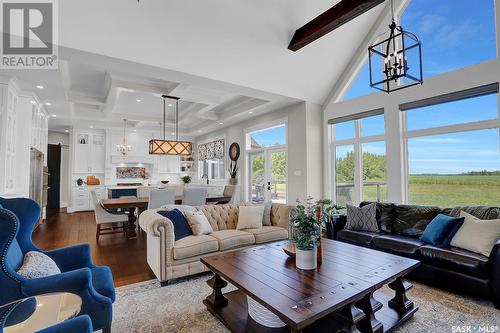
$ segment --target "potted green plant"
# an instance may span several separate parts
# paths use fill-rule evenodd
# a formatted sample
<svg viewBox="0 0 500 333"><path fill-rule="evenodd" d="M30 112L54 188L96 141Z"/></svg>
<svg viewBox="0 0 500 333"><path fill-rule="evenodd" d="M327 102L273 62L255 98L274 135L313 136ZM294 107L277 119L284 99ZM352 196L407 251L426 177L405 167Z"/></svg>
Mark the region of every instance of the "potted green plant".
<svg viewBox="0 0 500 333"><path fill-rule="evenodd" d="M296 267L305 270L311 270L317 268L317 253L316 249L319 244L319 238L321 234L321 223L316 216L316 205L312 203L312 199L308 197L306 204L304 205L299 202L297 206L291 211L290 221L294 229L294 241L296 248Z"/></svg>
<svg viewBox="0 0 500 333"><path fill-rule="evenodd" d="M187 175L186 175L182 177L181 178L182 182L185 184L189 184L191 181L191 176Z"/></svg>
<svg viewBox="0 0 500 333"><path fill-rule="evenodd" d="M346 209L344 207L336 204L331 200L329 199L325 198L321 199L316 202L316 207L317 217L320 221L323 228L332 216L337 214L344 209Z"/></svg>

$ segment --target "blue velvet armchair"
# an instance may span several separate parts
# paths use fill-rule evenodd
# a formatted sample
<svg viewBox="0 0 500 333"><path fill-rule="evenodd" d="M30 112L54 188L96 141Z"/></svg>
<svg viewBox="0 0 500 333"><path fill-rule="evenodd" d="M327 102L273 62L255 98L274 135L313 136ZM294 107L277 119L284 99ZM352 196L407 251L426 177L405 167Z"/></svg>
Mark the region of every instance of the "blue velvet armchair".
<svg viewBox="0 0 500 333"><path fill-rule="evenodd" d="M97 266L92 263L89 244L83 244L45 252L32 243L32 231L40 215L40 206L32 200L23 198L9 199L0 198L0 304L4 304L18 299L41 294L57 292L69 292L79 295L82 299L82 309L81 314L87 314L91 319L94 330L101 329L105 332L109 332L112 321L112 304L115 299L115 290L111 270L106 266ZM28 279L18 274L17 271L22 264L24 256L28 251L38 251L46 254L56 262L62 273L44 278Z"/></svg>
<svg viewBox="0 0 500 333"><path fill-rule="evenodd" d="M37 332L35 333L64 333L68 332L75 333L92 333L93 331L91 320L88 315L83 315L61 323L56 325Z"/></svg>
<svg viewBox="0 0 500 333"><path fill-rule="evenodd" d="M58 324L36 332L37 333L65 333L69 332L74 333L92 333L93 331L91 319L88 315L83 315L76 317ZM3 333L3 327L0 327L0 333Z"/></svg>

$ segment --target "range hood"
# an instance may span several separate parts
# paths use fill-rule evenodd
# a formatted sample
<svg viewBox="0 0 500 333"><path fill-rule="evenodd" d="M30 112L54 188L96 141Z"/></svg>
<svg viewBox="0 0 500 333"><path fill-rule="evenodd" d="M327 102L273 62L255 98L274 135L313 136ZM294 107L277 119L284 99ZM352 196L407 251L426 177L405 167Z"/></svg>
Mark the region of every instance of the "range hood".
<svg viewBox="0 0 500 333"><path fill-rule="evenodd" d="M111 163L114 164L122 164L120 163L129 164L154 164L154 157L149 155L145 156L133 156L127 155L129 156L111 156Z"/></svg>

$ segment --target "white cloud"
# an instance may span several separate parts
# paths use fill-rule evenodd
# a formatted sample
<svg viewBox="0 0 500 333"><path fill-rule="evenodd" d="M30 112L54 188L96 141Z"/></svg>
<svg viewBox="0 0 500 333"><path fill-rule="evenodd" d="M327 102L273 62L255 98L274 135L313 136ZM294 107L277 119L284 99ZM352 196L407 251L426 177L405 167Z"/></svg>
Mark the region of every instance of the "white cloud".
<svg viewBox="0 0 500 333"><path fill-rule="evenodd" d="M434 38L434 42L444 50L450 50L454 48L465 41L469 39L476 38L476 36L480 34L482 28L482 24L475 22L471 20L464 20L461 25L450 24L446 24L442 26L438 29L436 29L436 33Z"/></svg>
<svg viewBox="0 0 500 333"><path fill-rule="evenodd" d="M446 21L446 17L442 16L443 15L431 14L425 14L420 18L419 25L419 30L423 33L432 33L438 30L439 30L440 27L444 25Z"/></svg>

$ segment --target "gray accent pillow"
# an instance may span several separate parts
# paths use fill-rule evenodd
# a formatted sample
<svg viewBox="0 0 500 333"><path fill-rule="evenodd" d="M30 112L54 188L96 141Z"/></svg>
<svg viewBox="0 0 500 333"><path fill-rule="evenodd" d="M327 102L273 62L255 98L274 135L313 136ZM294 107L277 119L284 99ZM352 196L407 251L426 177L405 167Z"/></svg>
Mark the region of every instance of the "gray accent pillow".
<svg viewBox="0 0 500 333"><path fill-rule="evenodd" d="M255 204L251 202L245 202L244 205L247 206L260 206L264 205L264 211L262 223L263 226L272 226L271 217L272 200L263 204L261 203Z"/></svg>
<svg viewBox="0 0 500 333"><path fill-rule="evenodd" d="M356 231L363 231L378 232L380 231L377 223L376 214L376 203L372 203L362 207L358 207L347 204L347 221L345 229Z"/></svg>
<svg viewBox="0 0 500 333"><path fill-rule="evenodd" d="M58 274L62 274L56 263L48 256L43 253L35 251L30 251L24 256L24 260L22 265L17 272L19 274L29 279L40 278Z"/></svg>
<svg viewBox="0 0 500 333"><path fill-rule="evenodd" d="M271 220L271 214L272 202L270 201L265 204L263 218L263 226L270 226L272 225Z"/></svg>

